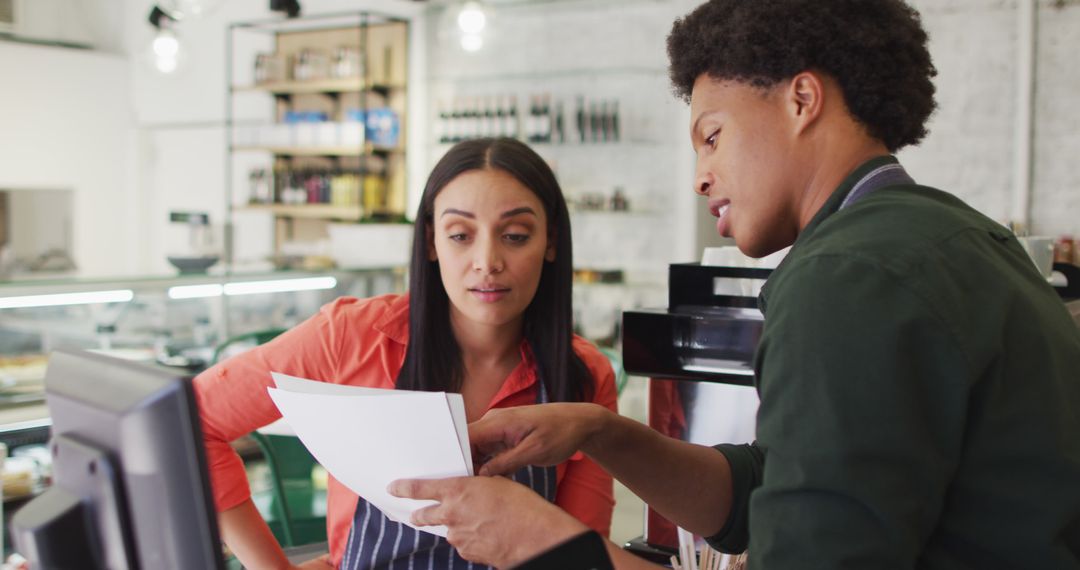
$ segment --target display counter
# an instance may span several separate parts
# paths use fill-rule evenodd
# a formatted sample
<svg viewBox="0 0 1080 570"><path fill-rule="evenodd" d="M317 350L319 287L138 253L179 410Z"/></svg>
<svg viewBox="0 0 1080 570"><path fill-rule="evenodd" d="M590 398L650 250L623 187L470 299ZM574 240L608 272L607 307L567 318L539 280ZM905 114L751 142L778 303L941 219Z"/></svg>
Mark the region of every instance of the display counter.
<svg viewBox="0 0 1080 570"><path fill-rule="evenodd" d="M402 266L372 269L311 271L236 271L227 273L114 276L64 276L24 278L0 281L0 435L19 433L47 422L42 382L48 354L57 348L102 350L119 357L158 362L197 370L211 359L216 345L226 339L261 330L289 328L315 313L320 306L342 295L362 297L404 291L406 271Z"/></svg>

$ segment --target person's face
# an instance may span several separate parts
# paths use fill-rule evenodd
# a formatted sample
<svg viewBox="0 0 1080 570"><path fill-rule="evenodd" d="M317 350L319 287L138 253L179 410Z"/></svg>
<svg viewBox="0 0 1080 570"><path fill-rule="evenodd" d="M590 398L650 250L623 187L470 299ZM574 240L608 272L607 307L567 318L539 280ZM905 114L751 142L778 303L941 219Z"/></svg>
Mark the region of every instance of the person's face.
<svg viewBox="0 0 1080 570"><path fill-rule="evenodd" d="M695 191L708 198L708 209L717 219L716 229L722 236L734 238L741 251L753 257L761 257L790 245L799 231L795 192L790 183L794 158L790 125L786 120L783 88L764 90L734 81L717 81L703 74L695 82L691 95L691 140L696 153Z"/></svg>
<svg viewBox="0 0 1080 570"><path fill-rule="evenodd" d="M446 185L435 198L433 228L429 235L429 257L438 261L442 282L450 300L452 318L488 325L505 325L521 318L537 289L545 261L553 261L555 257L555 241L548 236L546 213L538 197L511 175L499 170L486 169L464 172Z"/></svg>

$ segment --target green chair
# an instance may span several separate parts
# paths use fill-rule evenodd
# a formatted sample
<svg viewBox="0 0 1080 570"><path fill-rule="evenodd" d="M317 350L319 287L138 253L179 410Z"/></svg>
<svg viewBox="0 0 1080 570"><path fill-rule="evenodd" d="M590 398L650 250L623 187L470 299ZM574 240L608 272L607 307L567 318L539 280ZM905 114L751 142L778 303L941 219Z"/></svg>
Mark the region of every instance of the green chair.
<svg viewBox="0 0 1080 570"><path fill-rule="evenodd" d="M326 541L325 493L315 489L311 474L317 463L302 443L294 436L255 432L248 435L255 441L267 463L271 484L269 508L263 513L272 532L284 548ZM214 351L211 364L245 349L266 343L287 330L275 328L247 333L231 337L218 345ZM314 508L319 497L323 500L323 509Z"/></svg>

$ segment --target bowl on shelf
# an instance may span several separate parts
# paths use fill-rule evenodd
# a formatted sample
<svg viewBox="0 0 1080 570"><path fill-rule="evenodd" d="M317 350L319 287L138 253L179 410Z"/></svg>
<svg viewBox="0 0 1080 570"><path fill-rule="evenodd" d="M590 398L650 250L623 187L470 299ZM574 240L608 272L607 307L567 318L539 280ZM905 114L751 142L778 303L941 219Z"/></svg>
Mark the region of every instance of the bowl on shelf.
<svg viewBox="0 0 1080 570"><path fill-rule="evenodd" d="M204 273L209 268L214 265L220 260L220 256L216 255L206 255L202 256L167 256L168 261L182 273Z"/></svg>

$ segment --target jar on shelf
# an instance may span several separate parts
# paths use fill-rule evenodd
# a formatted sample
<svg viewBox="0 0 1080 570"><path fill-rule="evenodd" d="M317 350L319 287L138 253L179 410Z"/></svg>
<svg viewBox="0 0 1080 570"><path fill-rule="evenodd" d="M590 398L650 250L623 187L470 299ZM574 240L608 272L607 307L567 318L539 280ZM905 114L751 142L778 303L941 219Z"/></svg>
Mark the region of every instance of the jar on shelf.
<svg viewBox="0 0 1080 570"><path fill-rule="evenodd" d="M329 73L329 62L325 52L311 48L304 48L295 56L292 71L294 80L299 81L311 81L327 78Z"/></svg>
<svg viewBox="0 0 1080 570"><path fill-rule="evenodd" d="M254 73L254 82L257 84L263 84L283 81L285 77L283 60L278 54L270 53L260 53L256 55Z"/></svg>
<svg viewBox="0 0 1080 570"><path fill-rule="evenodd" d="M335 78L350 78L363 76L363 64L358 47L351 46L339 46L334 52L329 71L330 77Z"/></svg>

